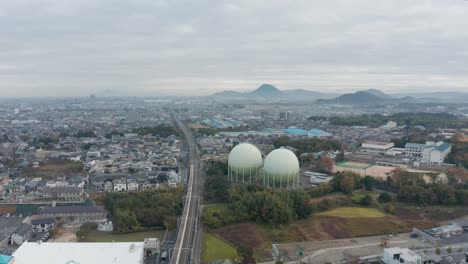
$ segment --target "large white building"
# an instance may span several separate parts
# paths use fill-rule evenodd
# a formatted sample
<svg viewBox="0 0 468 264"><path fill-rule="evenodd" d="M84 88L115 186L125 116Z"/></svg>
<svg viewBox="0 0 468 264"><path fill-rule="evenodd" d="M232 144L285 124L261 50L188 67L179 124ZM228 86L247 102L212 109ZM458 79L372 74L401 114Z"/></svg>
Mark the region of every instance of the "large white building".
<svg viewBox="0 0 468 264"><path fill-rule="evenodd" d="M433 164L439 164L443 163L445 159L451 151L452 146L449 144L441 141L434 144L427 146L423 151L422 160L420 160L424 163ZM426 145L428 145L427 142Z"/></svg>
<svg viewBox="0 0 468 264"><path fill-rule="evenodd" d="M450 144L440 141L436 143L429 141L425 144L411 143L407 143L405 146L405 154L409 156L421 157L421 163L434 164L439 164L443 163L445 159L450 152L452 147Z"/></svg>
<svg viewBox="0 0 468 264"><path fill-rule="evenodd" d="M56 243L46 242L42 243L34 242L25 242L13 255L13 262L9 263L20 264L42 263L55 264L75 263L84 264L100 264L104 263L121 264L143 264L145 256L155 252L152 248L148 248L149 244L144 242L120 242L98 243ZM159 243L151 243L151 246L159 246Z"/></svg>

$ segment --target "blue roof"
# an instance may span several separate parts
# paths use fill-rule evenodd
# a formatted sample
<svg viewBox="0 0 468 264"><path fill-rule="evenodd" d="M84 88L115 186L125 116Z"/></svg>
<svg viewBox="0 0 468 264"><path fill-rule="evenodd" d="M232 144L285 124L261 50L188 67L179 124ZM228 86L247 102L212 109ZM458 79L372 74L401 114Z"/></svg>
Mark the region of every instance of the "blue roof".
<svg viewBox="0 0 468 264"><path fill-rule="evenodd" d="M451 145L445 142L439 145L436 144L435 148L440 151L442 152L446 150L451 147Z"/></svg>
<svg viewBox="0 0 468 264"><path fill-rule="evenodd" d="M8 264L11 260L13 257L11 256L0 254L0 264Z"/></svg>
<svg viewBox="0 0 468 264"><path fill-rule="evenodd" d="M284 129L284 131L291 134L300 135L307 135L308 133L308 131L303 129L293 128L287 128L289 129Z"/></svg>
<svg viewBox="0 0 468 264"><path fill-rule="evenodd" d="M307 135L312 134L317 136L329 134L326 132L321 130L315 129L306 130L298 128L288 128L283 130L285 131L285 132L290 134L297 135Z"/></svg>

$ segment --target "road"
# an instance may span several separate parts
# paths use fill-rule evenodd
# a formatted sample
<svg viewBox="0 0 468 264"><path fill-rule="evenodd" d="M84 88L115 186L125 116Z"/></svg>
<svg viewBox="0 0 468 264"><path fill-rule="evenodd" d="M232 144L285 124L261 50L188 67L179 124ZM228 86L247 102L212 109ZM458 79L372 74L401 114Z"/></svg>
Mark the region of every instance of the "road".
<svg viewBox="0 0 468 264"><path fill-rule="evenodd" d="M191 131L177 116L172 110L171 114L175 122L182 132L186 140L188 146L189 162L189 176L186 182L186 195L184 199L184 209L180 221L176 243L172 254L171 261L172 264L192 263L197 264L199 263L201 248L200 238L201 236L197 229L200 224L198 223L199 219L199 198L202 191L202 179L198 147L195 139Z"/></svg>

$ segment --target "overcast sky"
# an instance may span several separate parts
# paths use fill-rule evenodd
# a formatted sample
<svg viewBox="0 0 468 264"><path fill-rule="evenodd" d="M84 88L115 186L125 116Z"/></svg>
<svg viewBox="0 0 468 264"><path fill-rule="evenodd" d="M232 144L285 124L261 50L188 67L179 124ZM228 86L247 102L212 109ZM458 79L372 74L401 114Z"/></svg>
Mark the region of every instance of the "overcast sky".
<svg viewBox="0 0 468 264"><path fill-rule="evenodd" d="M205 95L224 90L252 90L264 83L270 83L281 89L304 89L328 92L352 92L360 89L377 88L390 93L428 91L468 91L468 1L460 0L242 0L235 1L213 0L10 0L2 0L0 4L0 97L21 96L79 96L94 93L99 94L108 89L119 95Z"/></svg>

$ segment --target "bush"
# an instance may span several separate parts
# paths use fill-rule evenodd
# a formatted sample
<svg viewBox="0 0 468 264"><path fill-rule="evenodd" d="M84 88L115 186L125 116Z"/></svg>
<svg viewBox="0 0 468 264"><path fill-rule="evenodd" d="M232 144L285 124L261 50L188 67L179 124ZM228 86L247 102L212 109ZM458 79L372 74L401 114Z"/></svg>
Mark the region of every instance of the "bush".
<svg viewBox="0 0 468 264"><path fill-rule="evenodd" d="M363 182L364 186L367 191L371 191L373 189L374 183L374 178L373 178L370 176L366 176L363 180Z"/></svg>
<svg viewBox="0 0 468 264"><path fill-rule="evenodd" d="M373 203L373 199L370 195L366 194L360 201L360 205L361 204L365 206L369 206Z"/></svg>
<svg viewBox="0 0 468 264"><path fill-rule="evenodd" d="M389 193L383 192L385 193L381 193L378 198L379 203L386 203L391 202L392 198Z"/></svg>
<svg viewBox="0 0 468 264"><path fill-rule="evenodd" d="M96 223L88 222L86 222L81 226L79 230L76 234L77 238L80 240L85 240L87 235L92 231L97 229L97 227L98 227Z"/></svg>
<svg viewBox="0 0 468 264"><path fill-rule="evenodd" d="M384 211L390 214L395 214L395 207L393 205L389 204L385 204L384 209Z"/></svg>

